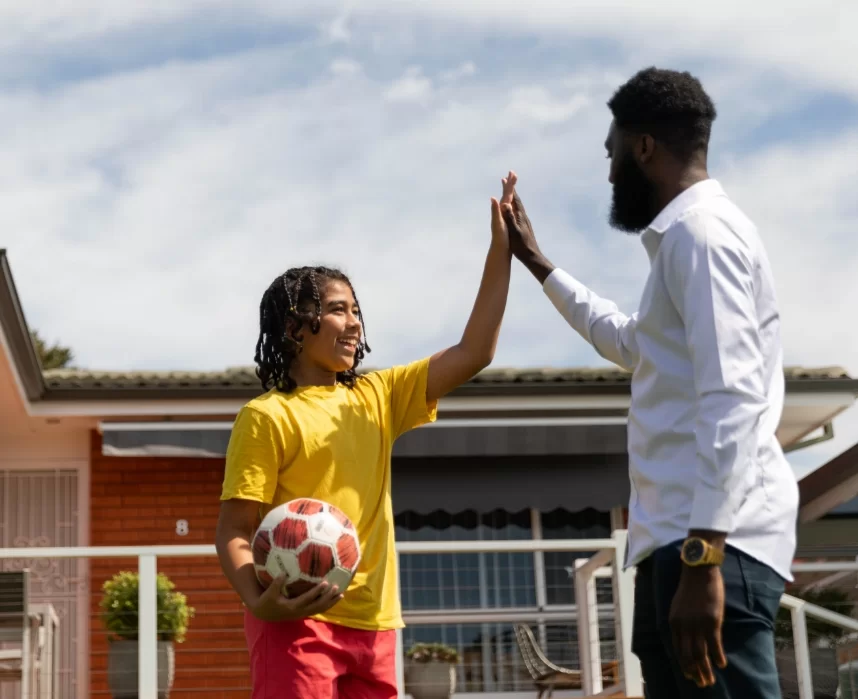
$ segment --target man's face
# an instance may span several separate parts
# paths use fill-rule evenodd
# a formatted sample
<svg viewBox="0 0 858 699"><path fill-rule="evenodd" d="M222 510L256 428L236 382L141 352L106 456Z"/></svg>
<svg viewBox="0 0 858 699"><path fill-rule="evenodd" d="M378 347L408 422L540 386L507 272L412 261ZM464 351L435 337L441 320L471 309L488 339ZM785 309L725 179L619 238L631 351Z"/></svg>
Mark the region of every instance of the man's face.
<svg viewBox="0 0 858 699"><path fill-rule="evenodd" d="M656 197L655 187L645 174L635 157L634 151L629 139L612 123L605 145L611 163L610 167L609 180L613 186L613 196L609 222L613 227L625 232L637 234L645 230L656 216Z"/></svg>

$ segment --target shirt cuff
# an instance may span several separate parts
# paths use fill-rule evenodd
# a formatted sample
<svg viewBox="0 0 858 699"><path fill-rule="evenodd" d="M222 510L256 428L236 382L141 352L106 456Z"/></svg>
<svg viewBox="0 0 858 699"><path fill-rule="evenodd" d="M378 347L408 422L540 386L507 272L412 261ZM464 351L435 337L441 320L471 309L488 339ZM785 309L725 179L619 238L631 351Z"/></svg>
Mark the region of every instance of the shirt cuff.
<svg viewBox="0 0 858 699"><path fill-rule="evenodd" d="M555 268L544 281L543 286L543 291L550 300L556 305L564 302L572 295L578 294L588 291L587 287L563 270L559 268Z"/></svg>
<svg viewBox="0 0 858 699"><path fill-rule="evenodd" d="M688 527L691 530L703 530L719 532L730 534L734 530L736 514L744 491L730 492L725 492L712 488L704 483L698 483L695 489Z"/></svg>

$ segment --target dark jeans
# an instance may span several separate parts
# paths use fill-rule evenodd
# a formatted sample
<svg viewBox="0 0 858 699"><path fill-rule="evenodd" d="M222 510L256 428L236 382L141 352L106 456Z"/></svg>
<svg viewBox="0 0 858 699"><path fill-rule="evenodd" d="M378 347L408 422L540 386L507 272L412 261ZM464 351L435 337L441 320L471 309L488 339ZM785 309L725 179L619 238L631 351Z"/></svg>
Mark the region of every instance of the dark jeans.
<svg viewBox="0 0 858 699"><path fill-rule="evenodd" d="M641 660L646 699L782 699L775 659L774 622L786 582L770 568L729 546L722 570L725 588L725 617L722 629L722 640L728 664L722 671L712 664L717 679L714 686L702 689L683 676L673 651L668 618L673 597L677 588L682 567L680 556L681 541L656 551L637 567L632 651Z"/></svg>

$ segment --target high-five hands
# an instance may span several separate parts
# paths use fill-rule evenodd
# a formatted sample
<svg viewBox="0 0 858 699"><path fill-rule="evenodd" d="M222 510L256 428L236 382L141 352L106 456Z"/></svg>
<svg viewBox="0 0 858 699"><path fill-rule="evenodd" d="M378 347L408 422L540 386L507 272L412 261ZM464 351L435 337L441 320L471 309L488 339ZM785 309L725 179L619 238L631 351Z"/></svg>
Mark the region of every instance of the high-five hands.
<svg viewBox="0 0 858 699"><path fill-rule="evenodd" d="M504 197L500 204L501 214L509 242L511 252L537 279L542 284L554 269L554 265L543 255L536 240L532 225L521 200L514 188L518 177L510 170L510 176L504 180ZM511 191L511 198L508 192L508 186Z"/></svg>
<svg viewBox="0 0 858 699"><path fill-rule="evenodd" d="M511 250L518 259L523 260L525 256L539 253L539 249L531 223L520 198L513 185L512 197L509 202L502 202L502 214L509 233Z"/></svg>

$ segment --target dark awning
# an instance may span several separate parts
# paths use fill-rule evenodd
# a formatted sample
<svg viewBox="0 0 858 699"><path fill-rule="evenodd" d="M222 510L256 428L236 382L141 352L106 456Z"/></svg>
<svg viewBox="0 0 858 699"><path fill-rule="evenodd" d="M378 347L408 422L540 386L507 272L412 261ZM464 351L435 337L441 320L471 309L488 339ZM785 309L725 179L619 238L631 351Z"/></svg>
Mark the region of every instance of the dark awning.
<svg viewBox="0 0 858 699"><path fill-rule="evenodd" d="M491 458L487 457L415 459L401 458L394 461L392 481L392 497L395 513L411 511L424 513L441 510L453 513L473 509L484 513L497 509L515 512L532 507L546 513L561 507L572 512L592 509L607 511L616 506L628 507L630 488L626 456L579 455L574 457L541 456L532 458L512 457Z"/></svg>

